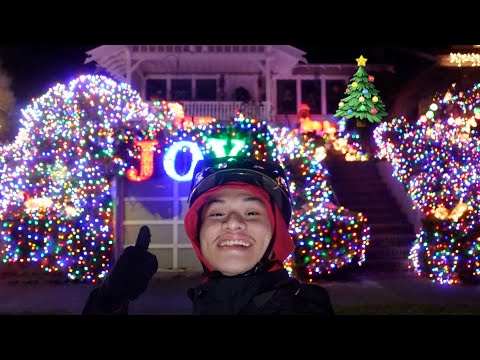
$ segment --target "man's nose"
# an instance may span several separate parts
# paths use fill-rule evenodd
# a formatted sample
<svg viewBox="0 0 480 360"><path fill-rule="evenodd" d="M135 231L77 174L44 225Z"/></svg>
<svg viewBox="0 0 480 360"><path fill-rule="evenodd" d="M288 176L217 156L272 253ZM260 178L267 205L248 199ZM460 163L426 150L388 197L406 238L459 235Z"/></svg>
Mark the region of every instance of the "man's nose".
<svg viewBox="0 0 480 360"><path fill-rule="evenodd" d="M234 230L241 229L245 227L245 223L242 216L236 212L230 212L226 217L224 222L223 225L225 229L230 230Z"/></svg>

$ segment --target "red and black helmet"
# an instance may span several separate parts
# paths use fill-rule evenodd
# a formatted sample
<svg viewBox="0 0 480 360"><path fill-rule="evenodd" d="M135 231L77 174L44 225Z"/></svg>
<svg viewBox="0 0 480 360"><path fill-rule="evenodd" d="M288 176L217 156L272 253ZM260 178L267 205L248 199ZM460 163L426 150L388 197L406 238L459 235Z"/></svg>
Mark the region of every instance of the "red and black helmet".
<svg viewBox="0 0 480 360"><path fill-rule="evenodd" d="M215 187L231 182L241 182L251 184L259 187L268 193L279 208L287 225L290 223L292 212L292 202L288 185L288 179L283 168L279 163L273 162L267 162L250 157L230 156L217 158L209 158L198 161L194 170L191 188L187 204L191 207L198 197L203 193Z"/></svg>

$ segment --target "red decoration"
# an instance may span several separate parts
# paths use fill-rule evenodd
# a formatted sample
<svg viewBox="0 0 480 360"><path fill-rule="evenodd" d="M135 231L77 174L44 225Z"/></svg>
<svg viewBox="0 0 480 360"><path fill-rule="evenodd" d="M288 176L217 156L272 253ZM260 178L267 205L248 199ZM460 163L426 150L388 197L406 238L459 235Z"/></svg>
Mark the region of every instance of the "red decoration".
<svg viewBox="0 0 480 360"><path fill-rule="evenodd" d="M309 119L310 117L310 107L306 104L302 103L300 106L298 114L297 114L299 119Z"/></svg>
<svg viewBox="0 0 480 360"><path fill-rule="evenodd" d="M368 81L370 82L374 82L374 76L370 75L368 77Z"/></svg>
<svg viewBox="0 0 480 360"><path fill-rule="evenodd" d="M19 195L23 198L23 202L25 202L30 199L30 196L28 192L20 190L19 193Z"/></svg>
<svg viewBox="0 0 480 360"><path fill-rule="evenodd" d="M378 111L374 108L373 107L370 111L372 115L375 115L377 112Z"/></svg>

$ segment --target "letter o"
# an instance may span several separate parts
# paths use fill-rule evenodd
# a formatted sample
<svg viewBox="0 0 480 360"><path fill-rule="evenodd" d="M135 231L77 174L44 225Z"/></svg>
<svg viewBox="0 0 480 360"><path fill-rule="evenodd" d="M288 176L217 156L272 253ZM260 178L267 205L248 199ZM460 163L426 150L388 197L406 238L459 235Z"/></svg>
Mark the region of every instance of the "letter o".
<svg viewBox="0 0 480 360"><path fill-rule="evenodd" d="M172 144L165 153L164 157L163 162L164 169L168 176L177 181L190 181L193 176L193 172L197 162L204 158L197 144L193 142L187 141L180 141ZM175 162L178 152L183 150L184 147L189 148L192 154L192 161L191 166L189 170L186 174L182 176L178 174L175 168Z"/></svg>

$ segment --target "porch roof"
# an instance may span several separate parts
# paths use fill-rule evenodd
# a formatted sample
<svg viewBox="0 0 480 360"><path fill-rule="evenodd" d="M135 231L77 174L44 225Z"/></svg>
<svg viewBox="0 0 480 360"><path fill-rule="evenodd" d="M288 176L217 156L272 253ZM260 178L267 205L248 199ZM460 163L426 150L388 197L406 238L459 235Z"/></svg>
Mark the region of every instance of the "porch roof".
<svg viewBox="0 0 480 360"><path fill-rule="evenodd" d="M282 73L291 72L293 67L300 63L307 63L302 50L288 45L103 45L86 52L87 56L84 63L95 62L110 73L117 80L125 81L129 78L128 73L139 72L143 77L155 74L203 74L236 73L257 74L264 71L266 60L270 61L270 69L275 73Z"/></svg>

